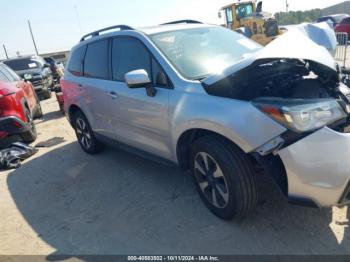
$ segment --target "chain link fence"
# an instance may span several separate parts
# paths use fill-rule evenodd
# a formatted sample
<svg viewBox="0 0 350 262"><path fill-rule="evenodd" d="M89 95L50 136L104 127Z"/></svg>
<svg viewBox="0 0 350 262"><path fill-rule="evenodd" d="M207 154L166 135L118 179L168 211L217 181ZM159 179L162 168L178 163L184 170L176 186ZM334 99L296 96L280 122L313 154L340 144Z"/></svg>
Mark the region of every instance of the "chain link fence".
<svg viewBox="0 0 350 262"><path fill-rule="evenodd" d="M339 64L340 66L345 67L346 67L347 52L348 42L348 34L346 33L336 33L337 42L338 44L336 50L335 59Z"/></svg>

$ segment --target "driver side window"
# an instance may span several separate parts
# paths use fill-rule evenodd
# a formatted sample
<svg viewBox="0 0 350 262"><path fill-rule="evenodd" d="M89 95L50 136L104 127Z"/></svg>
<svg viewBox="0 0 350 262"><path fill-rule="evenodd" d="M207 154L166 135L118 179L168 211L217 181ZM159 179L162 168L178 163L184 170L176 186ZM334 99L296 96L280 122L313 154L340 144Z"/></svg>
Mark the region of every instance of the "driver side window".
<svg viewBox="0 0 350 262"><path fill-rule="evenodd" d="M131 71L140 69L144 69L148 74L153 84L154 85L160 87L168 87L168 80L166 75L159 65L151 55L145 46L137 39L130 37L119 37L113 39L112 48L112 76L114 81L125 82L125 74Z"/></svg>

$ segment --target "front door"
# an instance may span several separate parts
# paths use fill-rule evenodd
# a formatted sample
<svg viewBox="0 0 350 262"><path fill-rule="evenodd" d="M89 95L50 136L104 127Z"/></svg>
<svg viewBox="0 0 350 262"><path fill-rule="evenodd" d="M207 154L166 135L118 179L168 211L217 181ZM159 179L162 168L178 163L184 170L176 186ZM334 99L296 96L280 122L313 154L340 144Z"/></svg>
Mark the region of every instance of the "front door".
<svg viewBox="0 0 350 262"><path fill-rule="evenodd" d="M170 91L167 78L159 65L154 59L147 48L138 39L130 37L119 37L113 39L112 46L112 75L114 83L115 99L111 101L111 111L113 111L113 123L116 136L119 141L161 157L170 158L170 129L168 115L168 103ZM131 89L127 86L124 79L126 73L138 69L145 69L157 90L156 97L151 97L147 96L145 88Z"/></svg>

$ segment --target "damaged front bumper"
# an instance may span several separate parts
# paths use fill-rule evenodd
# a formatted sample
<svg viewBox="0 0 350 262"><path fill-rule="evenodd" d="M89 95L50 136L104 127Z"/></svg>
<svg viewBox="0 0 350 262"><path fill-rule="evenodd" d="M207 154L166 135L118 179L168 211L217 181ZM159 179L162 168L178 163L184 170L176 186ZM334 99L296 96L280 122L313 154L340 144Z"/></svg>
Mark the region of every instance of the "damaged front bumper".
<svg viewBox="0 0 350 262"><path fill-rule="evenodd" d="M327 127L325 127L287 147L277 152L281 159L286 170L288 183L288 196L292 201L298 199L298 202L307 202L312 203L319 207L328 207L336 205L343 205L350 202L350 160L350 133L343 133L337 132Z"/></svg>

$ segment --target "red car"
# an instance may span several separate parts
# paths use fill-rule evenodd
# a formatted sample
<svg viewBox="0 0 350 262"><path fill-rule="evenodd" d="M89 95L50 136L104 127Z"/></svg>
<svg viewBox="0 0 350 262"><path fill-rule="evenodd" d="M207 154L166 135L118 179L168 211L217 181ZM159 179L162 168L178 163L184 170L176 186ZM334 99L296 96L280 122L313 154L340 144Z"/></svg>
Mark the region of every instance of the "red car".
<svg viewBox="0 0 350 262"><path fill-rule="evenodd" d="M350 35L350 17L346 17L348 18L344 18L340 23L336 25L335 30L337 32L344 32L348 34L348 38Z"/></svg>
<svg viewBox="0 0 350 262"><path fill-rule="evenodd" d="M31 83L26 81L22 81L18 75L3 63L0 63L0 139L10 135L16 134L21 136L23 141L28 143L32 142L37 138L37 134L33 119L42 116L42 112L39 100Z"/></svg>

